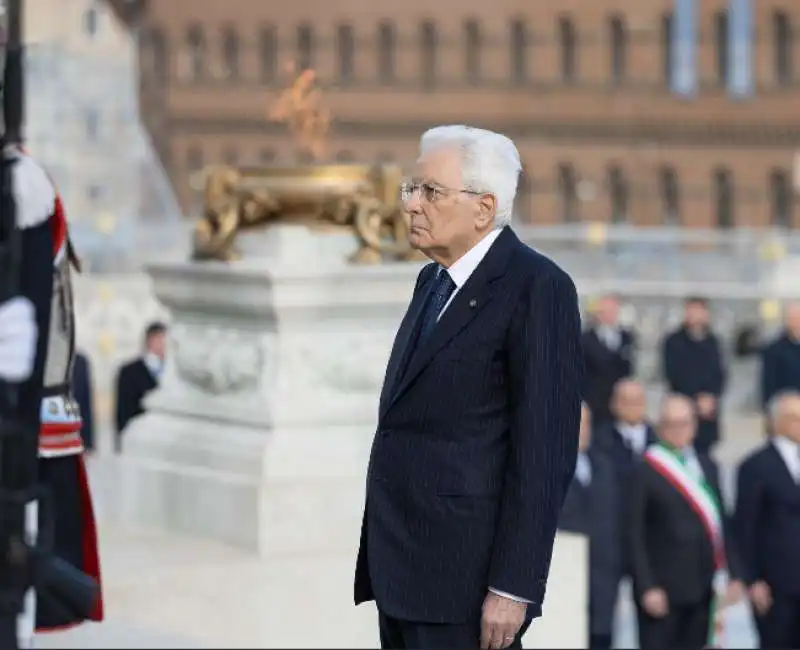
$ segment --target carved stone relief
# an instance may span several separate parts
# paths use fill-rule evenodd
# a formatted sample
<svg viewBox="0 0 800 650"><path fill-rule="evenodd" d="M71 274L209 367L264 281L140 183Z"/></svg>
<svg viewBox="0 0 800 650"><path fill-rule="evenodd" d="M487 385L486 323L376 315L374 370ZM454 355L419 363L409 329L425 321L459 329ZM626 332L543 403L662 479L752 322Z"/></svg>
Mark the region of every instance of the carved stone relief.
<svg viewBox="0 0 800 650"><path fill-rule="evenodd" d="M266 353L261 337L230 328L217 327L210 325L191 325L176 322L171 331L171 349L178 377L201 391L216 395L257 391L266 363Z"/></svg>

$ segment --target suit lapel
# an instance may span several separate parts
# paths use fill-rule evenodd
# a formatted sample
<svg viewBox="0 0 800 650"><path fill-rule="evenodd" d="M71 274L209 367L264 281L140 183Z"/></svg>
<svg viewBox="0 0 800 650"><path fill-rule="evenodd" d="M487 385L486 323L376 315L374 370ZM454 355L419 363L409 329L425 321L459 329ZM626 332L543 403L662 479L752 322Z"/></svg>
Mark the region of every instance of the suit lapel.
<svg viewBox="0 0 800 650"><path fill-rule="evenodd" d="M391 395L395 392L396 384L399 379L397 375L403 364L402 363L408 353L408 348L413 334L417 327L421 312L427 300L430 290L430 281L436 274L428 272L428 276L416 292L397 333L388 364L386 374L381 393L379 410L382 417L386 409Z"/></svg>
<svg viewBox="0 0 800 650"><path fill-rule="evenodd" d="M798 489L800 486L795 480L781 453L771 441L769 444L774 461L772 462L781 467L780 471L776 466L776 472L778 476L784 476L783 481L794 490Z"/></svg>
<svg viewBox="0 0 800 650"><path fill-rule="evenodd" d="M507 227L492 245L484 258L466 282L457 293L428 338L413 352L406 371L399 384L390 394L386 410L392 406L408 389L421 372L427 367L437 354L475 318L491 300L493 296L491 283L505 273L508 259L515 245L520 245L519 238Z"/></svg>

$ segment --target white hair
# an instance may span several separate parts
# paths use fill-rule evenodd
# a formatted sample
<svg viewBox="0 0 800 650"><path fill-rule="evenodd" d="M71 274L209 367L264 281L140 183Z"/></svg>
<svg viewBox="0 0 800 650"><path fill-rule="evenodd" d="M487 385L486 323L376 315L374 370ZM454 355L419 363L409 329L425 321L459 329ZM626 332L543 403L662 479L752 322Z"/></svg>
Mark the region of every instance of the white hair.
<svg viewBox="0 0 800 650"><path fill-rule="evenodd" d="M779 417L783 405L787 399L800 399L800 392L792 390L787 390L776 393L770 400L767 405L767 411L770 421L774 421Z"/></svg>
<svg viewBox="0 0 800 650"><path fill-rule="evenodd" d="M420 139L420 154L424 155L432 150L445 149L455 149L460 157L464 188L471 191L491 193L496 201L495 227L500 228L509 224L512 220L513 208L521 167L519 152L513 142L507 136L487 130L463 125L448 125L432 128L425 132Z"/></svg>

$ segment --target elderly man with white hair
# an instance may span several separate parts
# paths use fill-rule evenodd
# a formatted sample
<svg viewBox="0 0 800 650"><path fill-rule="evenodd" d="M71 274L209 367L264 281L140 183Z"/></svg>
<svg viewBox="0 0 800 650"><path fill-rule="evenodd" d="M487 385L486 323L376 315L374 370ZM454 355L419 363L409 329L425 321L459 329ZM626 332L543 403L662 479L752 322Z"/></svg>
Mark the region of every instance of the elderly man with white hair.
<svg viewBox="0 0 800 650"><path fill-rule="evenodd" d="M768 406L772 435L769 441L746 458L739 468L735 525L738 547L744 562L744 576L758 629L762 648L800 647L800 392L788 390L777 393L770 399Z"/></svg>
<svg viewBox="0 0 800 650"><path fill-rule="evenodd" d="M410 244L432 260L418 275L411 302L394 342L379 403L378 423L368 470L366 500L355 580L355 603L374 600L378 607L381 644L384 648L516 648L531 621L541 613L560 509L576 466L583 373L577 294L571 278L555 263L522 243L509 227L521 165L516 146L504 135L465 126L442 126L424 133L414 176L401 186L402 201L410 218Z"/></svg>

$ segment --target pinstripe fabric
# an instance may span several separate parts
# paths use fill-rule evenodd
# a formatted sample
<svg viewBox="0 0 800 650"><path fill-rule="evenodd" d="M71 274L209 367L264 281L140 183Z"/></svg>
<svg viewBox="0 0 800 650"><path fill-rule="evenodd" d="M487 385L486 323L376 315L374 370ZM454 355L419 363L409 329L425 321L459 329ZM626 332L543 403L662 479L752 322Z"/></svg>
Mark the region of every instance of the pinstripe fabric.
<svg viewBox="0 0 800 650"><path fill-rule="evenodd" d="M401 380L394 380L436 267L427 265L418 278L411 304L398 332L387 369L367 479L367 493L355 579L355 602L374 600L386 615L406 621L461 624L475 620L489 586L531 601L529 616L540 615L559 512L575 468L583 374L578 304L575 288L569 276L551 261L521 243L510 229L504 231L447 309L432 334L417 348Z"/></svg>

